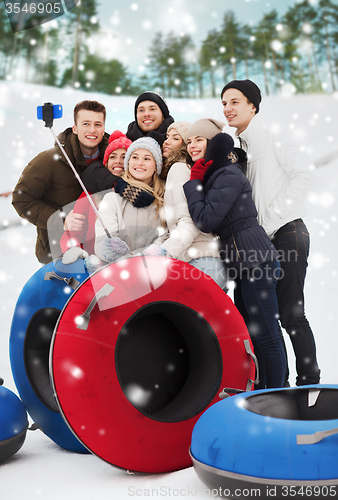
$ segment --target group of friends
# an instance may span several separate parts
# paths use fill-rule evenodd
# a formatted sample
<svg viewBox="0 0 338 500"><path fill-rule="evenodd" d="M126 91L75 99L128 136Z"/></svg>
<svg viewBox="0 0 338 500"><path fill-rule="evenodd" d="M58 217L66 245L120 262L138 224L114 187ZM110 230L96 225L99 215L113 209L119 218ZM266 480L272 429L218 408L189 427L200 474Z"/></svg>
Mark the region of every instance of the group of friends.
<svg viewBox="0 0 338 500"><path fill-rule="evenodd" d="M310 162L297 145L279 146L273 134L263 126L258 116L261 100L260 90L252 80L232 80L222 89L221 96L224 116L229 126L234 128L240 147L235 147L233 138L223 131L226 123L208 117L192 122L174 120L165 101L159 94L149 91L142 93L135 102L135 119L128 127L126 134L116 130L109 136L105 131L106 111L104 105L95 101L82 101L74 107L74 126L59 134L59 140L98 209L98 217L57 145L34 158L24 170L13 192L13 204L20 216L37 226L36 256L43 265L62 256L63 264L69 264L83 258L88 271L92 272L109 263L137 255L162 256L187 262L216 282L225 294L229 280L234 281L234 301L247 326L259 364L260 380L255 389L287 386L289 375L286 349L280 325L289 333L295 354L297 375L296 386L319 383L320 371L317 361L315 340L304 310L304 286L309 250L309 233L302 219L306 213L305 199L312 182Z"/></svg>

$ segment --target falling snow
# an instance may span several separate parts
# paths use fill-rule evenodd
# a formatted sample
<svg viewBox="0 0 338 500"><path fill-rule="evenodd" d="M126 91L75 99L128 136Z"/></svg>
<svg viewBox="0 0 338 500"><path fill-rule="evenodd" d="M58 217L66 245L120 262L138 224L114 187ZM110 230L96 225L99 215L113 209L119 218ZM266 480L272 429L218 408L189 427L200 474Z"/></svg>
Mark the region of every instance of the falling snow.
<svg viewBox="0 0 338 500"><path fill-rule="evenodd" d="M315 170L315 186L308 200L308 215L304 218L311 235L311 249L306 286L306 310L317 341L319 363L322 369L322 382L337 383L336 352L338 346L336 309L338 272L336 252L338 241L337 214L338 172L338 140L336 122L338 114L338 95L298 96L285 84L282 97L264 97L261 112L262 118L281 134L279 147L283 148L286 138L293 137L303 141L303 150L309 153L313 162L319 162L326 158L328 162ZM109 500L113 498L128 499L128 486L141 489L165 486L180 489L188 495L189 487L196 491L196 498L206 498L202 485L192 468L160 476L132 476L111 467L93 455L77 455L61 449L39 431L29 432L24 447L1 470L5 471L1 486L1 499L16 500L25 492L25 499L76 500ZM64 105L64 117L53 124L56 134L72 124L73 105L90 95L82 92L8 82L0 84L1 109L0 114L1 139L8 147L4 148L0 168L2 192L10 191L17 181L22 169L30 159L43 150L52 147L54 140L49 130L36 120L36 106L49 101ZM34 255L36 232L34 226L22 222L11 205L10 197L0 197L0 226L7 226L0 233L0 291L1 297L0 374L5 380L6 386L16 392L10 369L8 346L11 319L17 299L25 283L40 266ZM207 116L224 121L219 99L191 100L168 99L169 109L176 120L195 120ZM113 97L91 94L92 99L102 100L107 108L107 132L118 128L124 131L133 118L134 97ZM130 387L130 397L137 403L145 403L151 395L141 386ZM296 377L290 341L286 337L292 382ZM131 13L141 15L141 23L146 19L139 4L131 3ZM73 367L72 375L75 381L82 376L81 367ZM223 310L222 321L227 319L229 311ZM233 283L229 283L230 295L233 296ZM123 263L118 271L123 278ZM157 275L166 270L156 270ZM106 429L101 429L103 438ZM173 368L168 366L169 374Z"/></svg>

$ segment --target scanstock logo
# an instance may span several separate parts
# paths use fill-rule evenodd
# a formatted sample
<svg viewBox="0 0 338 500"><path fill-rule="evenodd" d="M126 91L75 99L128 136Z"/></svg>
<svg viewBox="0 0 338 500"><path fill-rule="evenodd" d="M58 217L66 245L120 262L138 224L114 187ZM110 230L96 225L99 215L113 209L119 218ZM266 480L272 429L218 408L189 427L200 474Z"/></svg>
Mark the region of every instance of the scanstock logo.
<svg viewBox="0 0 338 500"><path fill-rule="evenodd" d="M13 33L21 31L41 25L62 16L76 6L80 0L59 0L55 1L49 0L43 0L31 1L21 0L17 1L13 0L3 0L5 7Z"/></svg>

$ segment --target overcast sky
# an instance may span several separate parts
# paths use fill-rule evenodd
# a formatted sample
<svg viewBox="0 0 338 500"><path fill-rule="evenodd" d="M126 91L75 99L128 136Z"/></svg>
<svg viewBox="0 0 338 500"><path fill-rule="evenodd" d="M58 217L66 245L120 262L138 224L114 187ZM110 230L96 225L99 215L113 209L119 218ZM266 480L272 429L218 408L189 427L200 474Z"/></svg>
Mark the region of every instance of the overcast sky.
<svg viewBox="0 0 338 500"><path fill-rule="evenodd" d="M155 34L159 31L166 33L172 30L177 34L182 33L191 34L197 47L204 38L211 29L220 29L225 11L231 10L235 12L237 20L242 23L255 23L261 19L264 14L275 9L282 15L290 7L302 0L173 0L169 1L157 0L129 0L125 1L107 0L99 0L98 16L101 27L110 32L100 43L99 47L101 55L109 54L109 58L116 57L133 71L138 70L144 63L148 55L148 51ZM309 0L316 6L318 0Z"/></svg>

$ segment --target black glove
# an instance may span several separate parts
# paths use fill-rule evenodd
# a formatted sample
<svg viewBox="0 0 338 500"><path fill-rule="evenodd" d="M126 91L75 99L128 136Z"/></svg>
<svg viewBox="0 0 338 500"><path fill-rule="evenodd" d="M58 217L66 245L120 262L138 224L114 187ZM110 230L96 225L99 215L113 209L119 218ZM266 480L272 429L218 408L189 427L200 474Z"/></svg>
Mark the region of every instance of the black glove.
<svg viewBox="0 0 338 500"><path fill-rule="evenodd" d="M225 165L228 161L228 155L233 153L234 143L233 139L229 134L223 133L219 133L211 139L207 147L205 158L206 162L210 160L214 161L214 167L218 168Z"/></svg>

